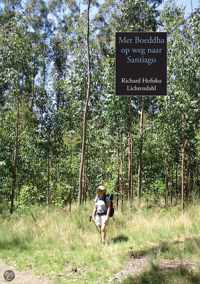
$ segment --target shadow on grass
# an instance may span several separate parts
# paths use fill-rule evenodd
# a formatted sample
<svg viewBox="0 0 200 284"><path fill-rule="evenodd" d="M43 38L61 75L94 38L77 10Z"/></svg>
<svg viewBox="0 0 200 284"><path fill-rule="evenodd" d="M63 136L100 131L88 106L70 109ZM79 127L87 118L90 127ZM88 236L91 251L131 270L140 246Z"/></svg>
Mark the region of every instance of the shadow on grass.
<svg viewBox="0 0 200 284"><path fill-rule="evenodd" d="M171 270L167 269L160 269L155 266L152 266L151 270L146 272L145 272L139 276L135 277L130 276L121 283L124 284L173 284L199 284L200 282L200 273L195 273L183 268L179 268Z"/></svg>
<svg viewBox="0 0 200 284"><path fill-rule="evenodd" d="M11 239L0 239L0 250L27 250L30 246L31 241L28 237L26 238L18 236L16 236Z"/></svg>
<svg viewBox="0 0 200 284"><path fill-rule="evenodd" d="M130 276L121 283L126 284L180 284L200 284L200 275L199 262L185 261L185 265L184 263L185 253L188 253L192 255L197 255L200 250L200 238L185 238L184 240L166 241L160 243L156 246L145 250L133 251L132 248L129 252L130 258L139 258L144 257L150 255L154 257L158 255L162 257L166 253L166 255L171 254L173 260L168 260L172 265L168 267L165 263L162 268L158 264L157 266L153 265L149 271L144 272L138 276ZM194 265L198 268L196 271L189 269ZM181 261L178 261L179 257ZM180 263L183 262L183 264Z"/></svg>
<svg viewBox="0 0 200 284"><path fill-rule="evenodd" d="M122 242L127 242L128 241L128 237L125 235L121 234L111 239L111 242L115 243Z"/></svg>
<svg viewBox="0 0 200 284"><path fill-rule="evenodd" d="M130 248L129 252L129 256L134 258L138 258L149 255L153 255L154 256L158 254L168 252L174 248L178 247L179 245L184 244L184 247L186 251L190 251L190 253L196 253L198 249L200 252L200 238L186 238L185 240L181 240L169 241L170 242L165 241L161 242L157 245L145 250L146 249L142 250L135 251Z"/></svg>

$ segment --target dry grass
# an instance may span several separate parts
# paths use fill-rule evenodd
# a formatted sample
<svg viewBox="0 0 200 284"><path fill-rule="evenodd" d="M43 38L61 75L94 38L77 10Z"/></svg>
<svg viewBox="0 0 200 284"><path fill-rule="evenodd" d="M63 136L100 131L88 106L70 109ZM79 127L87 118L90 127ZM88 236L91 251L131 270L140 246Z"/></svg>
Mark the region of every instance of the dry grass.
<svg viewBox="0 0 200 284"><path fill-rule="evenodd" d="M31 265L36 274L45 274L54 279L56 284L63 283L88 283L95 284L98 279L103 284L114 273L120 270L124 265L128 259L128 252L131 250L147 250L164 241L169 243L174 240L184 241L185 238L198 239L200 230L199 220L200 216L200 207L196 205L189 207L183 215L178 208L165 209L161 208L147 209L143 208L139 209L127 209L123 212L117 210L115 215L114 220L110 220L108 235L109 244L102 246L99 242L99 236L93 223L90 223L88 217L92 209L92 203L88 203L85 207L79 209L74 205L70 214L67 209L51 208L32 208L25 211L27 212L18 212L14 216L1 219L0 252L0 257L8 260L11 264L16 263L19 269L25 269ZM199 243L196 242L192 245L188 243L185 250L181 246L176 250L168 248L168 252L159 256L168 256L176 258L180 256L180 250L182 257L186 256L195 259L200 253Z"/></svg>

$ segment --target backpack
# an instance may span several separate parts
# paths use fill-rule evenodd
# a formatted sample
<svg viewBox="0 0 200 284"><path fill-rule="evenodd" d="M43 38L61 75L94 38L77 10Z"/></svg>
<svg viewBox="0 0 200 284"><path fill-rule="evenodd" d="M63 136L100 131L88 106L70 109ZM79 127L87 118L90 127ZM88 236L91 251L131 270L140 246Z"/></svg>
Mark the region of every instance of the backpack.
<svg viewBox="0 0 200 284"><path fill-rule="evenodd" d="M109 217L113 217L114 213L113 198L113 194L106 194L104 198L105 205L106 203L106 199L108 196L110 203L110 210Z"/></svg>

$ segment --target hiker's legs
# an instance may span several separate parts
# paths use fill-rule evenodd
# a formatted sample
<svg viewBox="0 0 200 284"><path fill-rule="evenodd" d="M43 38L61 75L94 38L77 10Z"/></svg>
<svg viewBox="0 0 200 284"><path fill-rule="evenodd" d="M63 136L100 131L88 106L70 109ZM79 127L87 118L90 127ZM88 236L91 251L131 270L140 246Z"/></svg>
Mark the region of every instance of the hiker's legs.
<svg viewBox="0 0 200 284"><path fill-rule="evenodd" d="M106 233L106 225L104 222L101 227L101 240L104 244L105 243Z"/></svg>
<svg viewBox="0 0 200 284"><path fill-rule="evenodd" d="M96 215L95 218L95 225L100 235L101 238L101 221L100 216Z"/></svg>
<svg viewBox="0 0 200 284"><path fill-rule="evenodd" d="M97 215L95 217L95 224L100 235L101 242L105 243L106 233L106 229L107 225L106 220L106 216L104 215L101 216Z"/></svg>
<svg viewBox="0 0 200 284"><path fill-rule="evenodd" d="M97 229L101 236L101 226L100 225L96 225Z"/></svg>
<svg viewBox="0 0 200 284"><path fill-rule="evenodd" d="M102 220L101 227L101 239L103 243L105 243L106 235L106 230L108 222L107 218L104 214L102 217L102 218L101 222Z"/></svg>

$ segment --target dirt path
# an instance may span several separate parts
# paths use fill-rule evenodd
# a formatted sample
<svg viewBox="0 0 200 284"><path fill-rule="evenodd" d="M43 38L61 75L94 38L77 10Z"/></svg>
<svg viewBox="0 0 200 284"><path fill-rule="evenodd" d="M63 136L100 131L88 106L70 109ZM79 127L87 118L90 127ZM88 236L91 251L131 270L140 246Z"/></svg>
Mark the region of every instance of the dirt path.
<svg viewBox="0 0 200 284"><path fill-rule="evenodd" d="M164 250L170 246L171 244L175 244L182 243L187 240L189 240L192 238L187 238L185 239L180 241L180 240L171 241L167 242L162 242L158 245L151 248L147 250L136 251L130 250L129 253L129 259L128 261L122 270L114 275L111 279L109 279L108 283L120 283L129 276L136 277L143 273L144 272L150 270L152 262L152 257L157 255L160 251ZM199 271L200 269L200 262L194 262L182 260L174 260L160 259L156 265L159 270L175 270L179 268L183 268L189 271L193 270Z"/></svg>
<svg viewBox="0 0 200 284"><path fill-rule="evenodd" d="M9 284L7 283L16 284L53 284L53 282L43 277L34 276L32 271L28 271L22 272L17 271L15 267L5 264L1 259L0 262L0 284ZM11 281L9 282L5 280L3 275L6 270L10 270L14 271L15 275L15 278Z"/></svg>
<svg viewBox="0 0 200 284"><path fill-rule="evenodd" d="M119 283L129 276L127 275L136 276L148 269L149 265L149 261L147 256L142 256L136 258L130 259L126 265L123 270L114 275L109 281L109 283Z"/></svg>
<svg viewBox="0 0 200 284"><path fill-rule="evenodd" d="M120 283L129 276L137 277L137 276L150 269L150 259L146 256L130 259L126 265L123 270L114 275L109 281L109 283ZM159 270L175 270L179 268L183 268L188 270L189 271L199 269L200 265L200 263L198 263L187 261L167 260L160 260L157 266Z"/></svg>

